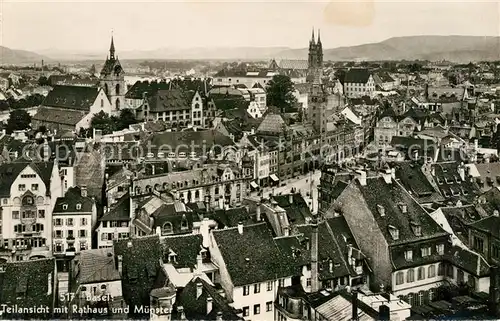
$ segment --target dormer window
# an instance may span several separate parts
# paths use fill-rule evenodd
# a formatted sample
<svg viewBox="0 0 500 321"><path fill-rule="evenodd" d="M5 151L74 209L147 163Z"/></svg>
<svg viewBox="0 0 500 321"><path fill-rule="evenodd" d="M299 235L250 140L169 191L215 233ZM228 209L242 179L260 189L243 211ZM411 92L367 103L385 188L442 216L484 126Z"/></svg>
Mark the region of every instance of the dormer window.
<svg viewBox="0 0 500 321"><path fill-rule="evenodd" d="M412 250L408 250L404 252L405 260L408 261L412 261L413 255L413 254Z"/></svg>
<svg viewBox="0 0 500 321"><path fill-rule="evenodd" d="M67 204L63 204L62 206L63 210L67 210L68 206Z"/></svg>
<svg viewBox="0 0 500 321"><path fill-rule="evenodd" d="M380 216L383 217L385 216L385 209L382 205L378 204L377 205L377 210Z"/></svg>
<svg viewBox="0 0 500 321"><path fill-rule="evenodd" d="M412 230L415 235L416 236L420 237L422 235L421 228L420 224L419 224L415 222L412 222L410 223L411 227Z"/></svg>
<svg viewBox="0 0 500 321"><path fill-rule="evenodd" d="M464 196L468 195L467 189L466 191L463 187L461 189L462 193Z"/></svg>
<svg viewBox="0 0 500 321"><path fill-rule="evenodd" d="M181 223L181 229L183 230L188 229L188 223L187 219L185 215L183 215Z"/></svg>
<svg viewBox="0 0 500 321"><path fill-rule="evenodd" d="M171 223L170 222L167 222L163 225L162 230L162 235L165 235L173 233L173 228Z"/></svg>
<svg viewBox="0 0 500 321"><path fill-rule="evenodd" d="M400 203L399 206L402 213L406 214L407 212L407 204L404 203Z"/></svg>
<svg viewBox="0 0 500 321"><path fill-rule="evenodd" d="M177 254L171 250L170 251L170 252L168 256L168 262L171 263L176 263L177 261Z"/></svg>
<svg viewBox="0 0 500 321"><path fill-rule="evenodd" d="M393 239L394 240L398 240L399 238L399 230L395 227L391 225L388 226L389 232L390 234Z"/></svg>
<svg viewBox="0 0 500 321"><path fill-rule="evenodd" d="M76 208L77 210L81 210L81 205L79 202L77 205L76 203Z"/></svg>
<svg viewBox="0 0 500 321"><path fill-rule="evenodd" d="M443 182L441 178L439 176L437 179L438 184L441 185L443 184Z"/></svg>

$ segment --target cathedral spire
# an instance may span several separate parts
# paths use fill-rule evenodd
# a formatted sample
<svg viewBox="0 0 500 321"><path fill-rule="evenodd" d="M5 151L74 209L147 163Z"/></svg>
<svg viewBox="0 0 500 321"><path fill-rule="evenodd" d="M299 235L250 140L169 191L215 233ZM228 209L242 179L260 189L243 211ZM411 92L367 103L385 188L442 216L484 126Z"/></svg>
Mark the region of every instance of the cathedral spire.
<svg viewBox="0 0 500 321"><path fill-rule="evenodd" d="M321 45L320 33L320 29L318 29L318 40L317 44L320 45Z"/></svg>
<svg viewBox="0 0 500 321"><path fill-rule="evenodd" d="M111 38L110 53L110 58L111 60L115 59L115 49L113 36L113 34Z"/></svg>
<svg viewBox="0 0 500 321"><path fill-rule="evenodd" d="M315 43L314 28L313 26L312 31L312 35L311 42L314 43Z"/></svg>

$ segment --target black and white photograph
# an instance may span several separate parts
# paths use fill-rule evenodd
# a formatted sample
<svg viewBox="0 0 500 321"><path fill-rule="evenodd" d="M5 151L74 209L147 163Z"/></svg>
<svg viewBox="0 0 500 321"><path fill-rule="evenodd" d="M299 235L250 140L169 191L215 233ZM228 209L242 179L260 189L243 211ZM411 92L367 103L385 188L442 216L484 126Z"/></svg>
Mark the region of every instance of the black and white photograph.
<svg viewBox="0 0 500 321"><path fill-rule="evenodd" d="M0 0L0 320L309 321L500 320L500 2L496 1L264 0Z"/></svg>

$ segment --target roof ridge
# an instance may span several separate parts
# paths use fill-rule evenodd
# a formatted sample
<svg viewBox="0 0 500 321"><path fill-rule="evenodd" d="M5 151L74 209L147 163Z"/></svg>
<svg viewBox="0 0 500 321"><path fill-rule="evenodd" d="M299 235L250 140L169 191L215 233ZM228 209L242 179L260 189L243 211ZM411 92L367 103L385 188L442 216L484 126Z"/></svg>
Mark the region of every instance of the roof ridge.
<svg viewBox="0 0 500 321"><path fill-rule="evenodd" d="M233 230L239 228L236 226L232 227L230 227L226 228L213 230L213 232L218 232L222 231ZM246 225L243 226L247 227L254 227L260 225L265 225L268 223L264 222L260 222L256 223Z"/></svg>

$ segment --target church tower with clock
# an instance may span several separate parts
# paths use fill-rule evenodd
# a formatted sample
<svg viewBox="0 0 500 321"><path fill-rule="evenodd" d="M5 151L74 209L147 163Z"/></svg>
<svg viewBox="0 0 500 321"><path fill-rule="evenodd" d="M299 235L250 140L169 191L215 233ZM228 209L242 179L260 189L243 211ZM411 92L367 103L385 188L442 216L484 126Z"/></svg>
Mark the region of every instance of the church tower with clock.
<svg viewBox="0 0 500 321"><path fill-rule="evenodd" d="M124 71L119 61L118 56L115 56L115 50L113 37L112 36L109 54L101 71L100 76L100 85L103 89L111 104L114 113L119 113L121 109L126 108L125 95L127 90L124 75Z"/></svg>

